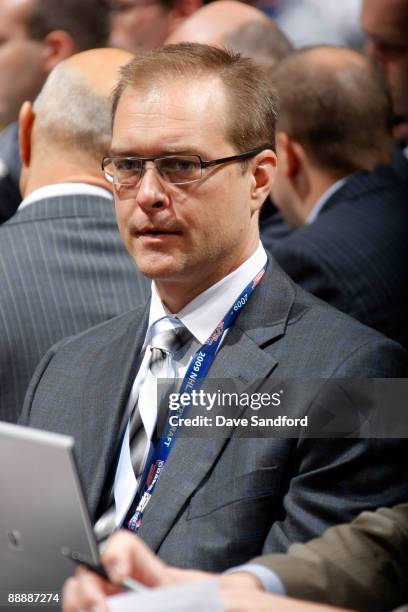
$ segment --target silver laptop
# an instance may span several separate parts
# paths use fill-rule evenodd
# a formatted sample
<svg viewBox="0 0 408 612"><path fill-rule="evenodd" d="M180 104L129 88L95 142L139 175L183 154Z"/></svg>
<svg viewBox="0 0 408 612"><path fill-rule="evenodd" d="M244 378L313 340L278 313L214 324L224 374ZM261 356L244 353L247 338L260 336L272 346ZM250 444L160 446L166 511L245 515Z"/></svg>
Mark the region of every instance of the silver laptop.
<svg viewBox="0 0 408 612"><path fill-rule="evenodd" d="M73 456L74 439L70 437L0 422L0 605L16 604L15 595L21 599L21 594L48 596L26 602L39 605L46 603L57 609L61 601L59 596L47 602L49 594L58 595L66 578L75 572L74 563L61 553L65 550L76 552L91 562L97 562L98 551Z"/></svg>

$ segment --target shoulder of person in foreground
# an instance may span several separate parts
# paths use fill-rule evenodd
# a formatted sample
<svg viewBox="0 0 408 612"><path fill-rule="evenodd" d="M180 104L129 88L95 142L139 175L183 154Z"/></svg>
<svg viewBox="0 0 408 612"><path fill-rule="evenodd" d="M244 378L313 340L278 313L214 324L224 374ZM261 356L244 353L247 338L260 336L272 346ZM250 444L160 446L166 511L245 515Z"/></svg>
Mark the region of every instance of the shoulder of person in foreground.
<svg viewBox="0 0 408 612"><path fill-rule="evenodd" d="M282 581L287 595L361 610L384 609L391 609L408 601L408 585L406 579L408 571L408 502L391 508L382 508L374 512L363 512L351 523L330 528L319 538L312 540L306 544L293 544L286 555L270 555L256 558L251 562L263 565L275 572Z"/></svg>

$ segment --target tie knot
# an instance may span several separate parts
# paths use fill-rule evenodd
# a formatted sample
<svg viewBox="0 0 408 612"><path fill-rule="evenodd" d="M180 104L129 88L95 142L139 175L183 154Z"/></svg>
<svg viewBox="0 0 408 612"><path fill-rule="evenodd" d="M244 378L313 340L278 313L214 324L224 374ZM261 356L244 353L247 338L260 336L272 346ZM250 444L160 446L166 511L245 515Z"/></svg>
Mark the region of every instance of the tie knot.
<svg viewBox="0 0 408 612"><path fill-rule="evenodd" d="M151 330L151 342L150 340L151 349L157 349L168 354L177 352L187 341L191 334L179 319L171 317L164 317L153 324Z"/></svg>

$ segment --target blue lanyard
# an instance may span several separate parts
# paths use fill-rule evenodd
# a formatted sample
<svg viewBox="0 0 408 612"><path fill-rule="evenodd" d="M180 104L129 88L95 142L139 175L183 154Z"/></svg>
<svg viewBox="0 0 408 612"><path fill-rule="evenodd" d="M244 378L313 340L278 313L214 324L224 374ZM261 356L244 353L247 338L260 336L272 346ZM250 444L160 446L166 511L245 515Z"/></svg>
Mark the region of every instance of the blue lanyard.
<svg viewBox="0 0 408 612"><path fill-rule="evenodd" d="M194 355L190 362L180 388L179 395L186 394L191 398L191 393L200 389L216 355L224 334L234 323L236 318L247 302L264 275L268 264L266 264L249 284L245 288L222 320L204 344ZM124 527L137 533L140 527L145 509L150 499L176 439L178 425L168 425L165 434L158 442L151 459L143 474L143 494L133 515ZM189 405L187 401L177 411L178 417L182 417Z"/></svg>

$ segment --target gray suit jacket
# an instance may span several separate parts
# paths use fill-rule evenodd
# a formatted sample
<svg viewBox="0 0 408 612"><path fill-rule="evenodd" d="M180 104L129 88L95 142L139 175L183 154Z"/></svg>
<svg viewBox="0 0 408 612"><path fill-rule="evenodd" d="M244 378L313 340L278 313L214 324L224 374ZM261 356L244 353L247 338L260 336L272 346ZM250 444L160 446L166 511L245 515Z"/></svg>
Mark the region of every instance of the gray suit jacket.
<svg viewBox="0 0 408 612"><path fill-rule="evenodd" d="M262 552L284 551L291 542L308 539L319 534L329 525L350 520L362 509L397 503L407 497L406 470L400 459L406 451L405 444L387 440L280 438L241 438L232 425L228 430L229 439L217 438L201 439L179 436L146 511L140 533L141 537L168 562L179 566L221 570L244 561ZM207 375L214 379L233 379L247 385L259 380L270 391L279 378L405 376L407 369L406 354L402 348L318 300L293 284L276 263L272 262L264 278L230 330ZM135 310L62 343L45 356L30 385L20 423L75 436L76 456L91 515L95 519L103 510L104 491L113 478L120 441L119 432L130 388L138 368L138 361L146 330L147 316L141 325L142 310ZM318 397L299 397L300 410L330 402L323 389ZM191 416L203 413L199 407L191 409Z"/></svg>
<svg viewBox="0 0 408 612"><path fill-rule="evenodd" d="M0 420L16 421L21 411L26 390L35 368L48 349L60 339L77 333L143 303L148 295L149 287L124 248L116 225L113 202L97 196L78 196L66 195L36 202L20 211L0 228Z"/></svg>
<svg viewBox="0 0 408 612"><path fill-rule="evenodd" d="M289 596L301 598L359 610L376 611L389 610L408 601L408 502L392 508L382 508L375 512L364 512L350 524L337 526L327 530L323 536L306 544L293 544L286 555L271 555L258 558L253 561L262 564L275 571L281 579Z"/></svg>

